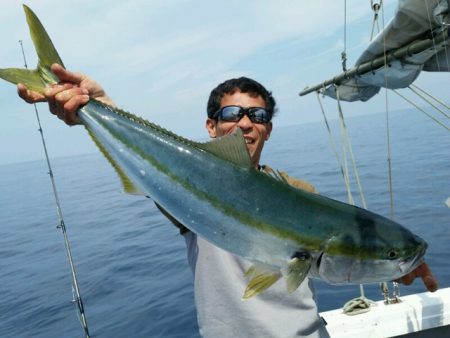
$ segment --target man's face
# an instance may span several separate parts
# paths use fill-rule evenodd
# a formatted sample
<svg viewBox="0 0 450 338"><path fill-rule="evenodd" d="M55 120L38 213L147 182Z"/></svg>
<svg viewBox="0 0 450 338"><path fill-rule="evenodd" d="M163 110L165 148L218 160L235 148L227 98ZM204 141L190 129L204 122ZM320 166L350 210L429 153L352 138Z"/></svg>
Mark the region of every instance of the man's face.
<svg viewBox="0 0 450 338"><path fill-rule="evenodd" d="M265 141L268 140L272 129L272 123L253 123L246 114L240 120L236 122L218 121L208 118L206 125L210 137L214 138L226 135L231 133L238 128L242 130L253 164L257 167ZM240 106L245 108L252 107L257 107L266 108L265 102L261 96L253 97L246 93L237 91L233 94L225 94L220 103L220 107L232 105Z"/></svg>

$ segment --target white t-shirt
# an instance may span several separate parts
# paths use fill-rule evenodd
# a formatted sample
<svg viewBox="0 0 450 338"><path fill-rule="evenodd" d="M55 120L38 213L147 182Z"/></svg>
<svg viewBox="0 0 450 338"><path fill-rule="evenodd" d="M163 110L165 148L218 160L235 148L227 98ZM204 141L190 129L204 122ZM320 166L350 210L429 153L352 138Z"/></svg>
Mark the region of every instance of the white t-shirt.
<svg viewBox="0 0 450 338"><path fill-rule="evenodd" d="M204 337L218 338L273 337L329 337L322 319L318 314L312 281L307 277L297 290L291 294L287 292L284 279L281 279L262 293L246 301L241 300L248 281L244 278L244 274L252 263L231 254L213 245L190 231L184 234L188 253L188 260L194 274L195 298L200 334Z"/></svg>

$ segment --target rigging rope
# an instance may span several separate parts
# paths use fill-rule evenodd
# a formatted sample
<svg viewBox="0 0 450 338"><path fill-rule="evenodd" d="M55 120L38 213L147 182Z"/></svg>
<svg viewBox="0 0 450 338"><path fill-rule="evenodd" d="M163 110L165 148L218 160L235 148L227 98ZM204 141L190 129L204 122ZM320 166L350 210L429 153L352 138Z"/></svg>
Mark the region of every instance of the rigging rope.
<svg viewBox="0 0 450 338"><path fill-rule="evenodd" d="M435 122L443 127L449 131L450 131L450 127L447 126L443 123L434 117L419 106L406 97L395 90L392 91L401 97L406 101L412 105L417 109L422 112L431 119Z"/></svg>
<svg viewBox="0 0 450 338"><path fill-rule="evenodd" d="M388 70L386 44L385 37L383 34L383 44L384 66L384 71L385 93L385 108L386 124L387 150L388 176L389 187L390 201L390 213L391 219L395 218L394 212L393 189L392 161L391 156L390 126L389 123L389 112L388 89L388 83L387 74ZM384 7L381 7L383 29L385 28Z"/></svg>
<svg viewBox="0 0 450 338"><path fill-rule="evenodd" d="M426 102L432 107L434 108L443 115L447 118L450 119L450 115L445 112L438 107L429 100L426 97L410 86L406 87L411 90L414 93L421 98ZM430 94L429 96L431 96Z"/></svg>
<svg viewBox="0 0 450 338"><path fill-rule="evenodd" d="M382 0L378 3L371 0L371 7L374 12L374 16L372 22L372 28L370 37L370 41L374 40L373 39L375 27L375 24L377 27L377 32L378 34L380 30L378 22L379 12L380 9L382 5Z"/></svg>
<svg viewBox="0 0 450 338"><path fill-rule="evenodd" d="M447 71L450 71L450 58L448 53L450 48L450 43L448 43L446 48L444 48L445 53L445 57L446 61ZM444 0L447 4L447 17L449 17L450 19L450 0ZM443 20L444 21L440 22L441 26L450 27L450 23L445 22L443 18Z"/></svg>
<svg viewBox="0 0 450 338"><path fill-rule="evenodd" d="M350 138L348 134L348 130L346 126L344 116L343 114L339 96L339 92L340 91L336 90L339 116L341 124L341 130L343 142L343 146L344 156L346 153L345 149L347 148L349 152L352 163L354 173L358 188L360 195L362 205L364 209L367 209L367 205L366 202L361 183L359 178L359 174L356 166L356 162L353 151L351 141L350 143ZM347 173L348 175L348 169L346 164L344 162ZM346 157L344 157L344 161L347 162Z"/></svg>
<svg viewBox="0 0 450 338"><path fill-rule="evenodd" d="M55 181L50 161L42 128L36 103L34 104L34 108L39 128L38 130L40 134L45 155L49 174L51 182L59 219L59 224L56 228L60 228L63 235L66 251L71 272L73 300L71 301L77 305L77 306L80 323L84 331L86 338L90 338L84 307L77 279L69 242L63 217L62 210L59 199ZM24 62L24 67L28 69L26 58L23 47L22 40L19 40L20 45Z"/></svg>
<svg viewBox="0 0 450 338"><path fill-rule="evenodd" d="M429 25L431 33L433 32L432 22L431 19L430 12L427 1L424 1L426 8L428 20ZM435 38L434 34L431 34L433 44L433 49L436 50L437 50L435 42ZM438 71L439 73L441 70L440 64L438 58L436 58L436 63Z"/></svg>
<svg viewBox="0 0 450 338"><path fill-rule="evenodd" d="M346 0L344 0L344 49L341 53L342 68L344 72L347 71L347 65L346 67L347 59L346 51L347 49L347 5Z"/></svg>
<svg viewBox="0 0 450 338"><path fill-rule="evenodd" d="M340 168L341 174L344 180L348 196L348 200L353 202L353 198L351 193L351 189L348 174L347 176L345 172L341 161L339 155L336 144L334 141L334 139L323 107L322 102L320 98L320 93L316 91L318 101L320 106L321 110L328 133L330 143L331 143L337 162Z"/></svg>
<svg viewBox="0 0 450 338"><path fill-rule="evenodd" d="M442 101L433 96L418 86L414 84L412 84L409 86L421 92L429 97L435 101L440 104L447 109L450 109L450 106L446 104ZM449 68L450 70L450 67Z"/></svg>
<svg viewBox="0 0 450 338"><path fill-rule="evenodd" d="M341 133L343 138L342 143L344 155L346 154L345 148L348 148L350 155L352 163L354 174L357 184L359 192L362 205L364 209L367 209L367 205L360 180L358 171L356 166L356 162L345 121L340 101L338 86L336 89L336 96L338 107L339 116L341 128ZM374 302L365 297L364 288L363 284L359 285L360 292L360 296L349 301L344 305L343 310L345 314L350 315L354 315L370 311L370 304ZM347 161L344 157L346 173L348 177ZM354 205L353 197L349 203ZM351 196L350 188L351 187L346 188Z"/></svg>
<svg viewBox="0 0 450 338"><path fill-rule="evenodd" d="M394 207L393 190L392 158L391 151L391 138L390 134L389 113L388 88L388 83L387 74L388 70L386 44L385 35L383 35L383 45L384 67L385 98L385 107L386 127L387 149L388 180L389 197L390 209L390 218L395 219ZM380 284L384 298L386 303L389 303L391 299L389 296L387 282L381 282ZM393 282L393 299L398 301L399 297L399 288L397 283ZM384 31L385 25L384 6L381 6L382 26Z"/></svg>

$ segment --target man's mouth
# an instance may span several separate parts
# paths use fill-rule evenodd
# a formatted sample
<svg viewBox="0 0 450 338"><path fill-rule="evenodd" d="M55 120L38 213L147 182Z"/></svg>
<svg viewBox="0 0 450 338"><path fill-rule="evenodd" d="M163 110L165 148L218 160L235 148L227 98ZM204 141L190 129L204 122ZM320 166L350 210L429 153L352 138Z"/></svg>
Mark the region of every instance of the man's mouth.
<svg viewBox="0 0 450 338"><path fill-rule="evenodd" d="M245 138L245 142L246 144L250 144L254 143L254 140L249 138Z"/></svg>

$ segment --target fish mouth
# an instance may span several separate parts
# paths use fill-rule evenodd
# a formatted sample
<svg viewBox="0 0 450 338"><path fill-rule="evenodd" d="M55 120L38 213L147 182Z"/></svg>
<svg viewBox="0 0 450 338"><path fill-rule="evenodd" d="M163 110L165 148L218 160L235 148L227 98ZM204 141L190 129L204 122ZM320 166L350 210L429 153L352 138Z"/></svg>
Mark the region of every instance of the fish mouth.
<svg viewBox="0 0 450 338"><path fill-rule="evenodd" d="M402 273L406 274L413 270L417 267L424 262L424 257L427 247L428 246L426 242L422 241L422 244L416 254L405 259L401 262L400 261L399 267L402 272Z"/></svg>

